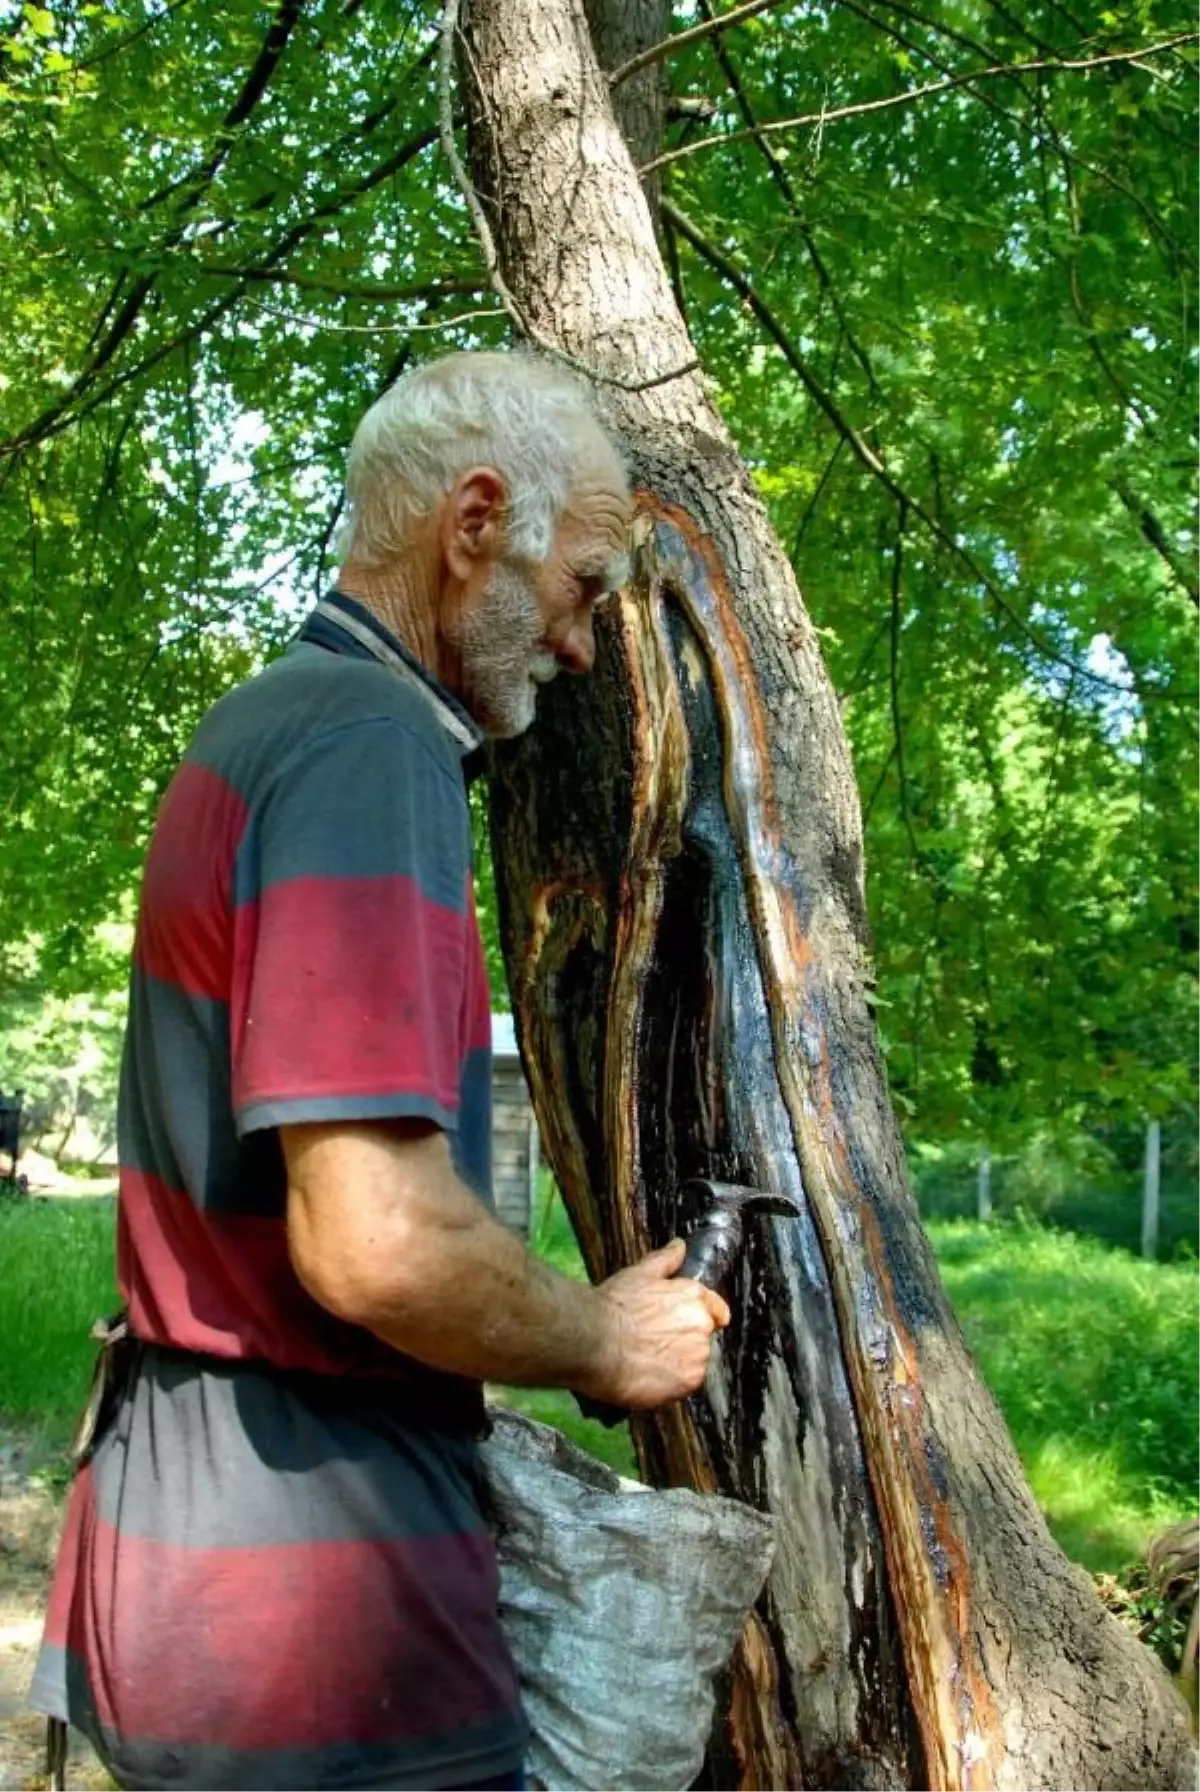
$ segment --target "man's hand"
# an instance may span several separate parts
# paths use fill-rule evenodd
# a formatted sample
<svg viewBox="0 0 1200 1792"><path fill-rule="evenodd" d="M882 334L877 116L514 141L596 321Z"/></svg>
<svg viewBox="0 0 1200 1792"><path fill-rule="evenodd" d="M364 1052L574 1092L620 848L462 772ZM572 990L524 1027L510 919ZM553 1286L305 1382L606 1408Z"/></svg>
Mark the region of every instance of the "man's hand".
<svg viewBox="0 0 1200 1792"><path fill-rule="evenodd" d="M696 1280L676 1276L687 1246L677 1239L603 1282L596 1291L606 1308L608 1349L580 1393L630 1409L653 1408L684 1397L700 1389L707 1373L714 1331L729 1325L730 1309L721 1297Z"/></svg>

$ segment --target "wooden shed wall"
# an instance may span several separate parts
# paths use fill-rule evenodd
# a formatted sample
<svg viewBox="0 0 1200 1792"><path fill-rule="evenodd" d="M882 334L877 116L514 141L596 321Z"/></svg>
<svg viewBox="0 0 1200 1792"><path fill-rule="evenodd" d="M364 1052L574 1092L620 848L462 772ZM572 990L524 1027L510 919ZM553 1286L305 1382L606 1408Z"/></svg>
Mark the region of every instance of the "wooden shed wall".
<svg viewBox="0 0 1200 1792"><path fill-rule="evenodd" d="M493 1186L497 1213L502 1222L527 1237L536 1203L536 1179L539 1160L537 1129L519 1058L495 1058L493 1066Z"/></svg>

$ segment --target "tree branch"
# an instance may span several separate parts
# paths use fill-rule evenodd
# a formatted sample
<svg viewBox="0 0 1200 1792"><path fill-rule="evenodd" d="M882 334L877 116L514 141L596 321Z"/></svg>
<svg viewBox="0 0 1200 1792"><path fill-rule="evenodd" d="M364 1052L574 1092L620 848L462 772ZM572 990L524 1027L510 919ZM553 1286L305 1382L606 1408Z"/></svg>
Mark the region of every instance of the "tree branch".
<svg viewBox="0 0 1200 1792"><path fill-rule="evenodd" d="M781 322L737 265L702 233L674 201L663 198L662 209L682 237L732 285L789 362L806 390L861 462L905 512L917 517L936 541L966 568L994 605L1046 661L1059 664L1083 681L1128 695L1127 687L1080 664L1038 634L1011 604L995 580L943 524L909 493L846 417L818 379ZM1173 701L1194 701L1194 694L1154 689L1143 694Z"/></svg>
<svg viewBox="0 0 1200 1792"><path fill-rule="evenodd" d="M1143 504L1124 480L1117 479L1112 482L1113 489L1130 515L1134 517L1145 539L1164 562L1176 582L1195 605L1200 609L1200 584L1193 569L1181 559L1172 546L1160 521L1149 507Z"/></svg>
<svg viewBox="0 0 1200 1792"><path fill-rule="evenodd" d="M36 437L29 431L0 444L0 461L10 460L24 448L58 433L102 404L118 390L145 374L190 338L202 335L240 300L246 287L240 283L188 326L151 350L139 363L122 370L84 404L78 402L95 382L92 377L78 391L66 394L62 402L42 420L44 426ZM438 140L438 129L434 125L408 139L390 157L346 188L335 191L307 217L290 227L277 242L260 256L257 265L260 275L291 253L328 218L335 215L396 172Z"/></svg>
<svg viewBox="0 0 1200 1792"><path fill-rule="evenodd" d="M162 244L165 253L180 242L187 213L194 209L227 157L237 130L252 114L280 60L306 0L281 0L261 48L235 100L223 118L213 151L192 178L175 222ZM157 282L157 270L137 278L90 361L61 396L17 436L0 445L0 453L13 454L44 439L90 387L135 326L145 300Z"/></svg>
<svg viewBox="0 0 1200 1792"><path fill-rule="evenodd" d="M447 296L479 293L483 282L480 277L467 274L407 285L346 282L275 268L262 264L245 267L197 258L197 268L205 274L235 279L247 283L267 283L289 285L304 290L372 303L393 304L435 299Z"/></svg>
<svg viewBox="0 0 1200 1792"><path fill-rule="evenodd" d="M614 89L641 70L667 58L682 48L726 30L783 3L783 0L744 0L743 4L737 6L728 13L714 17L710 16L702 23L672 35L638 53L608 75L609 89Z"/></svg>
<svg viewBox="0 0 1200 1792"><path fill-rule="evenodd" d="M408 83L436 60L437 45L436 40L414 61L405 67L402 79L395 80L392 95L319 152L322 160L338 163L343 152L366 139L398 109ZM249 204L247 211L268 210L278 197L278 191L272 188L263 192ZM138 211L148 210L181 185L187 177L183 177L139 204Z"/></svg>
<svg viewBox="0 0 1200 1792"><path fill-rule="evenodd" d="M1156 430L1143 405L1126 386L1101 343L1094 321L1087 309L1079 274L1079 245L1082 240L1080 209L1069 156L1051 126L1051 137L1058 154L1067 196L1068 222L1073 246L1067 262L1068 285L1072 307L1084 331L1092 354L1122 403L1137 419L1146 436L1153 439ZM1109 482L1128 512L1135 518L1144 537L1163 561L1180 589L1200 608L1200 587L1194 571L1174 550L1161 523L1149 506L1142 503L1122 479Z"/></svg>
<svg viewBox="0 0 1200 1792"><path fill-rule="evenodd" d="M809 259L823 290L829 298L852 351L866 377L872 394L879 396L879 388L870 359L851 327L830 273L805 217L796 191L778 155L762 133L747 93L723 39L719 36L713 40L712 48L740 111L796 224ZM707 18L713 17L709 0L700 0L700 9Z"/></svg>
<svg viewBox="0 0 1200 1792"><path fill-rule="evenodd" d="M880 458L844 415L817 378L781 323L736 264L706 237L674 201L664 198L662 209L680 235L735 288L783 353L811 396L869 471L883 482L897 502L910 502Z"/></svg>
<svg viewBox="0 0 1200 1792"><path fill-rule="evenodd" d="M811 127L822 127L846 118L877 113L971 85L978 80L1007 77L1012 78L1035 71L1081 72L1168 51L1200 39L1199 33L1184 33L1158 44L1092 58L1042 58L1015 64L999 64L954 75L899 94L790 118L764 121L754 128L713 135L662 153L638 171L641 176L710 147L749 141L758 135Z"/></svg>
<svg viewBox="0 0 1200 1792"><path fill-rule="evenodd" d="M298 314L245 297L243 302L251 309L301 328L341 335L411 335L415 333L448 329L481 318L493 318L507 315L501 306L474 308L448 318L429 319L419 322L399 322L384 324L339 324L324 318Z"/></svg>
<svg viewBox="0 0 1200 1792"><path fill-rule="evenodd" d="M264 92L283 54L306 0L281 0L278 9L256 58L237 96L222 118L209 156L192 172L176 179L141 203L138 210L150 210L177 191L184 192L181 215L191 210L210 185L228 157L240 125L246 122Z"/></svg>
<svg viewBox="0 0 1200 1792"><path fill-rule="evenodd" d="M280 4L259 53L237 97L223 119L212 154L198 173L207 186L227 157L237 130L247 120L264 93L282 57L305 4L305 0L280 0Z"/></svg>
<svg viewBox="0 0 1200 1792"><path fill-rule="evenodd" d="M1045 134L1016 111L998 101L985 90L970 88L969 89L985 108L1029 134L1036 147L1043 148L1049 143L1066 166L1075 166L1091 174L1130 201L1141 214L1154 236L1178 258L1182 258L1182 247L1139 193L1104 166L1090 162L1067 147L1042 106L1040 90L1032 95L1023 82L1020 89L1031 102ZM945 76L952 76L955 72L931 51L882 20L855 0L838 0L841 5L885 36L922 59ZM959 32L938 24L899 0L888 0L892 10L983 56L988 54L987 47ZM1131 58L1133 66L1141 68L1142 64Z"/></svg>
<svg viewBox="0 0 1200 1792"><path fill-rule="evenodd" d="M1064 256L1051 251L1065 265L1071 306L1085 334L1091 353L1125 409L1132 413L1146 436L1153 440L1155 433L1153 423L1145 408L1120 378L1101 342L1094 322L1087 309L1080 277L1079 264L1083 233L1078 195L1069 160L1059 149L1059 158L1067 199L1067 218L1071 244L1070 252ZM1058 148L1057 132L1050 130L1051 142Z"/></svg>

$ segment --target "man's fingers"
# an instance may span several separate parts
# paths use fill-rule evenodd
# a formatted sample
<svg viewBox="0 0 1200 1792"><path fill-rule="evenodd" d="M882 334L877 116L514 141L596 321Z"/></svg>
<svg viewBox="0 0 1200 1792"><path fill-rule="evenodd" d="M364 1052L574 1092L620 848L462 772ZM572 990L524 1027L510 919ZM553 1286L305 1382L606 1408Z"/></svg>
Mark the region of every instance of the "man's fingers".
<svg viewBox="0 0 1200 1792"><path fill-rule="evenodd" d="M714 1322L717 1329L725 1329L731 1321L731 1311L725 1300L716 1292L701 1285L703 1289L704 1303Z"/></svg>
<svg viewBox="0 0 1200 1792"><path fill-rule="evenodd" d="M663 1247L649 1253L637 1262L636 1268L663 1279L669 1279L674 1276L682 1263L686 1252L686 1245L684 1240L676 1238Z"/></svg>
<svg viewBox="0 0 1200 1792"><path fill-rule="evenodd" d="M675 1277L686 1256L686 1240L675 1238L663 1247L647 1254L633 1267L651 1277L667 1280ZM696 1282L703 1304L717 1329L723 1329L731 1322L730 1308L722 1297L701 1283Z"/></svg>

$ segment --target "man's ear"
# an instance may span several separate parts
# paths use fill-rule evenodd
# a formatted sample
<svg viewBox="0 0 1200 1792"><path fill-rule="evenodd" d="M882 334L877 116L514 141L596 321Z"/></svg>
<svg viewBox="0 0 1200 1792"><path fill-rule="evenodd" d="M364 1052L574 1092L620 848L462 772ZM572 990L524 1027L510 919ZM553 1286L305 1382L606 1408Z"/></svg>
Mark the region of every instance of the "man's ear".
<svg viewBox="0 0 1200 1792"><path fill-rule="evenodd" d="M499 558L505 544L508 497L508 488L501 474L493 467L483 465L470 469L459 475L448 493L443 507L440 532L443 556L451 575L462 583L473 582L481 568L489 566Z"/></svg>

